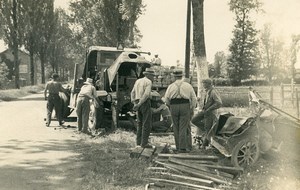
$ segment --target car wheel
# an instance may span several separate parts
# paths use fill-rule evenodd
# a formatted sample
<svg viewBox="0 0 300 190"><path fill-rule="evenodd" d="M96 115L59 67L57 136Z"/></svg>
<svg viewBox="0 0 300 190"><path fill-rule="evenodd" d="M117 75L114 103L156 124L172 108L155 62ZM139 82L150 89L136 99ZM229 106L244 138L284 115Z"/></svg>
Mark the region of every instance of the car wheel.
<svg viewBox="0 0 300 190"><path fill-rule="evenodd" d="M258 159L260 153L258 143L258 141L254 139L248 138L249 139L244 139L239 142L234 148L232 152L231 160L232 164L236 167L240 167L245 168L250 166L254 164Z"/></svg>

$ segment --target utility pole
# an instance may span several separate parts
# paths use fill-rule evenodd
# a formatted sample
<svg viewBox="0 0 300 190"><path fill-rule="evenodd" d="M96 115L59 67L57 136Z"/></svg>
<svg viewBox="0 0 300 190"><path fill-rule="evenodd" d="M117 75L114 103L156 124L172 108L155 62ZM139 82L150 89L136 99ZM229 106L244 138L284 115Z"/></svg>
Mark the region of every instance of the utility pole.
<svg viewBox="0 0 300 190"><path fill-rule="evenodd" d="M187 14L186 31L186 41L185 58L185 78L189 78L190 66L190 38L191 22L191 0L187 0Z"/></svg>

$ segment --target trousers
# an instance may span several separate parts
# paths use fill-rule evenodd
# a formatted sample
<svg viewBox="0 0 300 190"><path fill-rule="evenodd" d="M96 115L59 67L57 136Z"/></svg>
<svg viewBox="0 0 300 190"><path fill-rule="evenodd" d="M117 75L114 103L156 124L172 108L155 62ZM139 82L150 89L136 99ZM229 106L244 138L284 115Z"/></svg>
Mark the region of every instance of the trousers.
<svg viewBox="0 0 300 190"><path fill-rule="evenodd" d="M191 140L192 142L191 135L191 128L190 123L191 115L190 104L188 103L184 103L180 104L171 104L170 107L171 115L172 117L174 134L176 149L181 150L186 150L191 149Z"/></svg>
<svg viewBox="0 0 300 190"><path fill-rule="evenodd" d="M76 111L77 115L78 131L80 131L84 132L84 133L88 131L88 125L90 110L90 105L89 98L87 97L78 97L77 102Z"/></svg>
<svg viewBox="0 0 300 190"><path fill-rule="evenodd" d="M57 120L59 121L59 125L63 124L62 123L62 104L61 100L59 96L59 94L49 94L47 102L47 116L46 121L47 125L50 125L51 121L52 111L53 113L53 108L55 109Z"/></svg>
<svg viewBox="0 0 300 190"><path fill-rule="evenodd" d="M139 145L144 146L148 144L152 123L151 103L149 99L143 103L139 108L137 112L137 132L136 141L137 145Z"/></svg>

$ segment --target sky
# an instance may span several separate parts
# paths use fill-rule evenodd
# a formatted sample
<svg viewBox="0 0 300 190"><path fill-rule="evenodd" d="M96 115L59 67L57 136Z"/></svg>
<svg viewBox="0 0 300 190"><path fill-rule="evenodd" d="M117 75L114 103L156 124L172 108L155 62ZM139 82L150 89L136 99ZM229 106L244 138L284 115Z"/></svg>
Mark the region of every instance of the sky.
<svg viewBox="0 0 300 190"><path fill-rule="evenodd" d="M178 60L183 64L185 57L185 41L187 0L144 0L144 4L146 4L146 12L138 19L137 24L143 36L142 40L139 44L142 50L151 52L152 54L151 58L157 53L162 60L162 65L176 65L176 61ZM204 23L206 50L208 62L212 63L214 60L214 56L217 51L223 51L227 54L232 35L234 23L234 14L229 11L228 0L204 0ZM293 34L300 34L300 16L299 12L300 8L300 0L261 0L263 3L264 14L259 14L255 20L257 29L261 29L265 23L272 23L273 29L273 34L280 37L285 40L286 44L290 45L290 36ZM69 0L55 0L55 6L67 9ZM3 43L0 42L0 53L3 49ZM300 60L300 54L298 54L298 60ZM296 67L300 67L300 63L298 63Z"/></svg>

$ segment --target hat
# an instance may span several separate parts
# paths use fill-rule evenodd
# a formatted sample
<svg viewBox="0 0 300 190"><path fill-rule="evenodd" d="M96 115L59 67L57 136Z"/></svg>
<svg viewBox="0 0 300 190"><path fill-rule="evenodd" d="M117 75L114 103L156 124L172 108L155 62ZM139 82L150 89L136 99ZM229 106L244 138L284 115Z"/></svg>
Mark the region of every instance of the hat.
<svg viewBox="0 0 300 190"><path fill-rule="evenodd" d="M88 77L84 83L85 84L93 84L93 79L89 78Z"/></svg>
<svg viewBox="0 0 300 190"><path fill-rule="evenodd" d="M202 82L203 83L209 84L212 85L212 80L208 78L207 79L203 79Z"/></svg>
<svg viewBox="0 0 300 190"><path fill-rule="evenodd" d="M145 75L155 75L155 73L154 69L150 68L146 68L146 70L142 73Z"/></svg>
<svg viewBox="0 0 300 190"><path fill-rule="evenodd" d="M56 73L53 73L52 76L53 79L55 79L59 77L60 76Z"/></svg>
<svg viewBox="0 0 300 190"><path fill-rule="evenodd" d="M183 71L181 70L174 70L172 74L174 77L182 77L183 75Z"/></svg>

